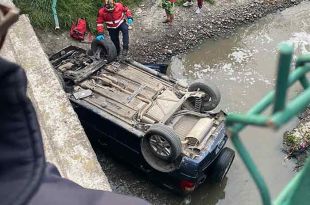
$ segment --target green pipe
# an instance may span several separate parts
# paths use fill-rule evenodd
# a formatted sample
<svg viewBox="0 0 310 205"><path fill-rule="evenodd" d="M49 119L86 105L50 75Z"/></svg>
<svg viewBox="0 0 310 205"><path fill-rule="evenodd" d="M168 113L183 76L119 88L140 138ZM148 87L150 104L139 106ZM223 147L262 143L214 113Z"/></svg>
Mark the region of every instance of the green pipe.
<svg viewBox="0 0 310 205"><path fill-rule="evenodd" d="M304 89L307 89L309 86L309 82L307 78L307 77L304 76L300 78L300 82Z"/></svg>
<svg viewBox="0 0 310 205"><path fill-rule="evenodd" d="M53 0L52 3L52 11L54 19L55 25L55 29L57 29L55 30L60 29L59 22L57 14L56 5L57 7L57 0Z"/></svg>
<svg viewBox="0 0 310 205"><path fill-rule="evenodd" d="M285 187L278 196L275 200L273 204L276 205L286 205L290 204L290 200L292 196L293 192L292 190L294 190L296 186L296 181L299 181L300 177L301 179L302 173L300 172L298 172L290 182Z"/></svg>
<svg viewBox="0 0 310 205"><path fill-rule="evenodd" d="M300 82L304 89L307 89L309 86L309 82L306 76L305 75L300 78ZM310 68L310 63L308 63L304 65L304 69Z"/></svg>
<svg viewBox="0 0 310 205"><path fill-rule="evenodd" d="M260 173L259 173L257 168L250 156L245 147L241 141L236 131L237 130L233 130L232 137L231 139L235 147L244 163L247 168L257 187L259 191L264 205L271 205L271 200L267 185L266 184L263 178Z"/></svg>
<svg viewBox="0 0 310 205"><path fill-rule="evenodd" d="M310 194L309 189L310 191L310 176L309 178L310 170L310 158L308 158L302 170L297 173L294 177L279 195L274 202L274 205L290 205L294 204L303 205L307 205L309 204Z"/></svg>
<svg viewBox="0 0 310 205"><path fill-rule="evenodd" d="M275 93L275 91L270 91L263 99L250 109L246 115L247 116L254 114L258 114L262 112L272 103ZM308 72L310 72L310 66L307 66L303 67L299 67L291 73L288 79L288 86L289 86L293 85L296 81L300 79ZM239 132L246 126L242 124L238 124L233 127L233 129L237 132Z"/></svg>
<svg viewBox="0 0 310 205"><path fill-rule="evenodd" d="M277 76L276 89L275 93L274 106L273 113L283 110L285 107L287 89L288 79L291 62L293 50L293 46L288 44L282 44L280 47L280 54L278 66Z"/></svg>
<svg viewBox="0 0 310 205"><path fill-rule="evenodd" d="M253 114L258 114L262 112L272 103L273 97L275 92L273 91L271 91L258 103L253 107L250 109L246 115L247 116L249 116ZM239 132L247 125L243 124L236 124L233 128L233 129L235 132ZM227 118L229 116L228 114Z"/></svg>
<svg viewBox="0 0 310 205"><path fill-rule="evenodd" d="M299 113L303 110L309 105L310 101L310 89L307 89L298 96L288 104L286 109L285 110L274 114L271 119L273 125L277 128L279 127L288 121L298 113Z"/></svg>
<svg viewBox="0 0 310 205"><path fill-rule="evenodd" d="M234 123L239 123L228 129L231 133L231 139L236 149L248 170L256 185L259 191L264 205L270 205L271 201L269 192L265 182L264 182L263 178L258 171L256 166L251 158L249 153L244 146L241 141L237 133L241 131L247 124L253 124L260 125L266 122L266 117L258 116L257 115L264 111L273 101L275 97L275 91L271 91L257 104L245 115L241 115L231 114L227 116L226 123L231 126ZM308 105L310 101L310 89L300 95L294 100L289 103L286 109L287 111L280 112L276 112L271 119L278 127L285 122ZM299 67L288 76L283 75L277 77L282 79L278 85L282 85L276 89L283 89L283 82L285 93L289 84L291 87L298 79L305 88L310 84L305 76L306 73L310 71L310 66ZM275 111L278 111L284 108L286 94L284 93L278 92L276 97L282 98L282 101L278 101L274 108ZM288 61L282 61L282 64L285 64L286 68L285 69L290 68L287 65Z"/></svg>
<svg viewBox="0 0 310 205"><path fill-rule="evenodd" d="M249 115L233 114L229 114L226 118L226 122L227 126L233 125L231 124L234 123L239 123L262 126L266 126L266 125L268 121L268 117L260 115L255 115L253 114Z"/></svg>
<svg viewBox="0 0 310 205"><path fill-rule="evenodd" d="M310 63L310 54L305 54L303 55L302 55L297 58L295 67L297 68L303 66L305 65L303 64Z"/></svg>
<svg viewBox="0 0 310 205"><path fill-rule="evenodd" d="M291 73L288 79L288 84L289 86L293 85L296 81L303 77L304 77L307 72L310 72L310 66L305 66L303 67L299 67Z"/></svg>

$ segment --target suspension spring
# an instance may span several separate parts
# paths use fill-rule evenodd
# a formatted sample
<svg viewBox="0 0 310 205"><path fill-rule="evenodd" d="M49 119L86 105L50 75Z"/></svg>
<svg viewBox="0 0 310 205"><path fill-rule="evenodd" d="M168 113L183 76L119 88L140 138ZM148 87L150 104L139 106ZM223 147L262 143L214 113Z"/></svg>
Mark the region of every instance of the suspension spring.
<svg viewBox="0 0 310 205"><path fill-rule="evenodd" d="M195 104L194 108L196 112L200 112L202 104L202 98L200 97L195 97Z"/></svg>

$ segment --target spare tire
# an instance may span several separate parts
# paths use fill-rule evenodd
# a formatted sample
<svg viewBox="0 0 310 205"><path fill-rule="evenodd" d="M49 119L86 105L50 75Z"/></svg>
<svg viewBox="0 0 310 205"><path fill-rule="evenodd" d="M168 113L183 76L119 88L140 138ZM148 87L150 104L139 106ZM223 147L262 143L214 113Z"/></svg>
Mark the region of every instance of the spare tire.
<svg viewBox="0 0 310 205"><path fill-rule="evenodd" d="M176 133L169 127L163 124L154 124L146 133L144 137L142 138L141 143L141 151L144 158L149 165L155 169L162 172L169 172L173 171L177 168L177 164L176 159L181 155L182 149L182 145L180 139Z"/></svg>
<svg viewBox="0 0 310 205"><path fill-rule="evenodd" d="M109 38L105 38L103 41L99 41L95 39L92 41L91 46L91 50L87 53L90 54L94 54L96 53L99 48L100 50L100 58L103 59L107 60L108 63L114 61L117 57L117 52L116 48L114 44Z"/></svg>
<svg viewBox="0 0 310 205"><path fill-rule="evenodd" d="M207 84L202 80L200 79L195 81L189 85L188 91L192 92L195 91L201 91L205 93L205 97L202 98L201 112L210 111L216 108L220 102L221 98L220 92L219 91L217 87L211 84Z"/></svg>
<svg viewBox="0 0 310 205"><path fill-rule="evenodd" d="M213 165L210 171L210 176L211 182L215 183L219 183L223 180L230 168L235 156L235 152L231 149L227 147L225 147L221 152L213 164Z"/></svg>
<svg viewBox="0 0 310 205"><path fill-rule="evenodd" d="M74 82L71 80L63 77L62 73L58 71L55 71L55 73L60 84L63 89L66 93L72 92L73 90Z"/></svg>

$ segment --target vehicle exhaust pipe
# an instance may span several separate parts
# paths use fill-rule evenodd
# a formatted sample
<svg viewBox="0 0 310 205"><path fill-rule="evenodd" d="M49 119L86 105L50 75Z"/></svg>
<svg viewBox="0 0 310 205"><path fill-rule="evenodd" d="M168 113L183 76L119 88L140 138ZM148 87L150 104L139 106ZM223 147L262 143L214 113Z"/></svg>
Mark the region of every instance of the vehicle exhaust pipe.
<svg viewBox="0 0 310 205"><path fill-rule="evenodd" d="M181 82L175 80L175 79L168 77L168 76L161 73L142 64L133 60L129 59L127 59L126 62L143 70L152 74L161 78L170 82L175 83L180 86L184 88L187 88L187 85L182 84Z"/></svg>

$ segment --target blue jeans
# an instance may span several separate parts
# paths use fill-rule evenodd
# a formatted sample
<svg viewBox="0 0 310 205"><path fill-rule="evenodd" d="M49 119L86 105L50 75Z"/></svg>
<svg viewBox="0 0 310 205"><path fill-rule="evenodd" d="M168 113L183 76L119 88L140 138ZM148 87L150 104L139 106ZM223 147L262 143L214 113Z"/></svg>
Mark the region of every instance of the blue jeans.
<svg viewBox="0 0 310 205"><path fill-rule="evenodd" d="M128 50L129 46L129 37L128 26L126 22L124 21L119 27L115 28L110 28L108 29L110 37L115 46L117 50L117 54L120 54L120 47L119 34L120 30L122 32L123 40L123 50Z"/></svg>

